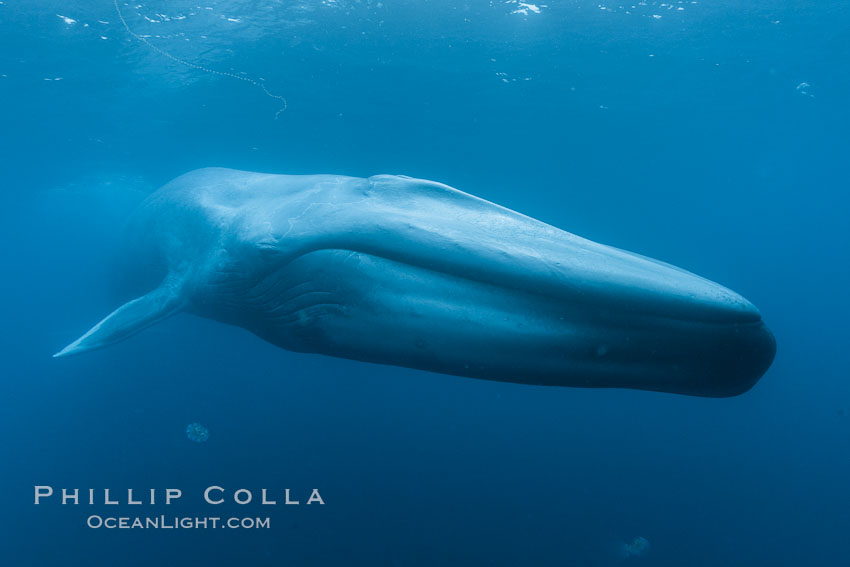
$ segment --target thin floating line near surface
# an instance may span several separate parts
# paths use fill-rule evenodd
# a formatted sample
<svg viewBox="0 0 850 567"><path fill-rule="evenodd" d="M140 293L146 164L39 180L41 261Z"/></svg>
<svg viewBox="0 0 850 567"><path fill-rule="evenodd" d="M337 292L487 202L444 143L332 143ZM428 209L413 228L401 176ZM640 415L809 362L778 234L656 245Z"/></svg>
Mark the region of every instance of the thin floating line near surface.
<svg viewBox="0 0 850 567"><path fill-rule="evenodd" d="M237 75L233 73L215 70L181 59L175 56L152 43L146 38L134 32L128 25L118 4L118 0L113 0L114 5L117 14L123 26L129 35L135 39L143 43L157 53L177 63L185 66L208 74L227 77L239 80L253 85L260 88L268 97L281 101L283 105L275 114L275 119L286 110L288 105L286 100L283 96L277 95L269 91L261 78L259 81L249 77Z"/></svg>

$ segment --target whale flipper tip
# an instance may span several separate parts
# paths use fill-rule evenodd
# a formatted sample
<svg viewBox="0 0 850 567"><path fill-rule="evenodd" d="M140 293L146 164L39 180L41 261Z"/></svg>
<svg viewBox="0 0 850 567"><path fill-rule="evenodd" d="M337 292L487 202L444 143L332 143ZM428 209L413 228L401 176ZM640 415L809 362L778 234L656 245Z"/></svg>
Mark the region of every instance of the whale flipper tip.
<svg viewBox="0 0 850 567"><path fill-rule="evenodd" d="M183 306L179 285L174 282L175 278L167 278L159 287L147 294L131 301L118 308L75 341L53 355L54 358L60 358L92 350L118 342L181 310Z"/></svg>
<svg viewBox="0 0 850 567"><path fill-rule="evenodd" d="M78 353L77 344L80 342L79 341L75 341L52 355L52 358L60 358L69 356Z"/></svg>

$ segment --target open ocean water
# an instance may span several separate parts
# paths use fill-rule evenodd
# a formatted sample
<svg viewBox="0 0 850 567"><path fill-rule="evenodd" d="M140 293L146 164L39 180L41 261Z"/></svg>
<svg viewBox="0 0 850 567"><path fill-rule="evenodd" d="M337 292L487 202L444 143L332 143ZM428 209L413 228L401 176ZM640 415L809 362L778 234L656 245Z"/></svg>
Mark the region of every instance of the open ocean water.
<svg viewBox="0 0 850 567"><path fill-rule="evenodd" d="M842 0L555 1L488 1L78 0L1 0L0 5L0 206L3 324L0 330L0 564L7 566L265 565L464 566L850 566L850 352L848 348L850 212L850 4ZM753 390L734 398L712 399L639 391L533 387L463 378L279 350L242 329L187 315L176 316L116 346L77 357L53 360L52 355L120 304L120 232L128 214L147 194L179 174L208 165L278 173L401 174L440 181L585 237L669 262L732 288L755 303L778 340L775 363ZM90 516L269 517L268 529L115 529L87 527ZM128 505L126 489L156 490L156 504ZM209 485L224 488L225 504L205 505L201 496ZM80 488L80 505L60 504L60 489ZM51 486L57 493L35 506L35 486ZM240 506L231 499L239 488L252 491L253 502ZM165 489L180 488L183 498L164 506ZM305 505L315 487L325 504ZM262 487L279 505L259 504ZM285 487L302 505L283 505ZM103 504L107 487L122 504Z"/></svg>

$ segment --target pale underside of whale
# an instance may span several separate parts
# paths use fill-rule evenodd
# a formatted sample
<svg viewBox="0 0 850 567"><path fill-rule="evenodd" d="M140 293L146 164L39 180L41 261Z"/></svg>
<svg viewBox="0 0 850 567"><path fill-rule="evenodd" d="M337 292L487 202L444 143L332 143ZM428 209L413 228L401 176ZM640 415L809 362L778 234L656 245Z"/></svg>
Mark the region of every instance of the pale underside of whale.
<svg viewBox="0 0 850 567"><path fill-rule="evenodd" d="M162 270L161 284L146 294L123 305L55 356L79 353L112 344L176 313L187 312L242 327L282 348L476 378L542 385L630 388L709 396L728 396L747 391L769 367L776 349L773 338L753 304L726 288L663 262L598 244L439 183L393 175L360 178L331 175L292 176L209 168L183 174L148 197L134 214L128 229L134 244L126 253L144 270Z"/></svg>

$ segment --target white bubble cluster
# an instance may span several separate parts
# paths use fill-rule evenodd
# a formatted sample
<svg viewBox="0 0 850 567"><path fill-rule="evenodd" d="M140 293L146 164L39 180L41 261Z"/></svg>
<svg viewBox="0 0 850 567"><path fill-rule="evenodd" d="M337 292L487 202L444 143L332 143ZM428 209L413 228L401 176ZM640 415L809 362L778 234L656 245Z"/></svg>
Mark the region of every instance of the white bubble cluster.
<svg viewBox="0 0 850 567"><path fill-rule="evenodd" d="M813 98L815 95L811 93L812 88L810 84L806 82L801 82L796 86L796 90L799 94Z"/></svg>

